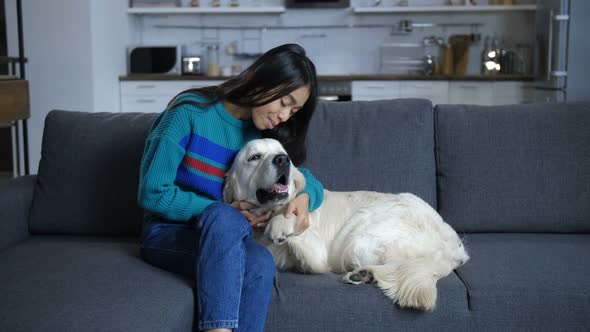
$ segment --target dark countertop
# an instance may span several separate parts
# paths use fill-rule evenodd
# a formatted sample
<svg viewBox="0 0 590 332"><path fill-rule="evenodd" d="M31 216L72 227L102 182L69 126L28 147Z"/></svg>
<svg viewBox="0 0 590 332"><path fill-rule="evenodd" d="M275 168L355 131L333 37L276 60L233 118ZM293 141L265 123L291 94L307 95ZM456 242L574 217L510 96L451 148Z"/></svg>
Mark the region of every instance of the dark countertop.
<svg viewBox="0 0 590 332"><path fill-rule="evenodd" d="M442 80L457 81L531 81L535 78L531 76L515 75L505 75L483 76L479 75L457 76L450 76L440 75L436 76L414 75L377 74L365 74L361 75L318 75L318 81L342 81L365 80L413 80L436 81ZM156 80L168 81L173 80L225 80L231 77L210 77L202 75L154 75L147 74L143 75L124 75L118 77L120 81Z"/></svg>

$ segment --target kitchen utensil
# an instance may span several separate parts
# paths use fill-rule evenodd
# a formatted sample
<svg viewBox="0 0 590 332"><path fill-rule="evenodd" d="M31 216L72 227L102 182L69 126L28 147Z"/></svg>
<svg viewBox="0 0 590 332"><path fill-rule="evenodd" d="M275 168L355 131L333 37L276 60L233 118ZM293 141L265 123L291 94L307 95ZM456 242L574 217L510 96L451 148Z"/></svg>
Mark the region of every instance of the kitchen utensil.
<svg viewBox="0 0 590 332"><path fill-rule="evenodd" d="M424 74L428 76L435 75L438 73L438 60L436 56L430 54L426 54L423 59L424 63L424 69L423 67L424 73Z"/></svg>
<svg viewBox="0 0 590 332"><path fill-rule="evenodd" d="M451 35L449 38L449 43L452 49L453 57L453 74L456 75L462 76L466 74L469 58L469 48L471 44L472 40L472 35Z"/></svg>
<svg viewBox="0 0 590 332"><path fill-rule="evenodd" d="M441 52L442 56L441 63L441 74L444 75L453 75L454 70L453 61L453 54L451 46L448 44L443 44L441 47Z"/></svg>
<svg viewBox="0 0 590 332"><path fill-rule="evenodd" d="M199 55L195 55L191 56L183 56L182 59L182 74L189 75L198 75L202 74L201 61L201 56Z"/></svg>
<svg viewBox="0 0 590 332"><path fill-rule="evenodd" d="M419 43L384 43L380 45L380 54L381 58L380 65L380 71L383 73L400 74L405 75L422 73L424 66L424 53L423 44Z"/></svg>

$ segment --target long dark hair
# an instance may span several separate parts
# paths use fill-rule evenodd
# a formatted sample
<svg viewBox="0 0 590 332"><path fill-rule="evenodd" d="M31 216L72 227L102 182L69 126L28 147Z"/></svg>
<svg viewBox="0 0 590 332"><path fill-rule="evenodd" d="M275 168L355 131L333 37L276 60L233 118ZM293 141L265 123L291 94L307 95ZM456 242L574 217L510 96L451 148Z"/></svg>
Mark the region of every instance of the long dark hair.
<svg viewBox="0 0 590 332"><path fill-rule="evenodd" d="M306 55L304 49L297 44L286 44L273 48L265 53L239 75L226 81L220 85L186 90L174 97L168 104L176 106L187 103L199 106L211 105L223 100L242 107L258 107L280 98L303 86L308 85L310 95L303 107L294 114L289 120L278 125L272 129L262 131L263 137L277 139L284 147L295 165L300 165L306 158L305 140L309 123L317 104L317 80L315 66ZM175 103L175 99L185 93L195 93L203 96L206 102L202 103L186 100Z"/></svg>

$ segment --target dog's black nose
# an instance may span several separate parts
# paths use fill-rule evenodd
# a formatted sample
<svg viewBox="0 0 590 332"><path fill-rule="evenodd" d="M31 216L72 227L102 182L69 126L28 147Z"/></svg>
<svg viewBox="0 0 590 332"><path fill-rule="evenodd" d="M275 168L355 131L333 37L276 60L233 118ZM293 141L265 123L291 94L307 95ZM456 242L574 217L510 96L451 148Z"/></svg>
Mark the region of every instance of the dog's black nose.
<svg viewBox="0 0 590 332"><path fill-rule="evenodd" d="M276 155L273 159L273 164L279 167L284 167L289 165L290 164L290 160L288 156L285 154L278 154L280 155Z"/></svg>

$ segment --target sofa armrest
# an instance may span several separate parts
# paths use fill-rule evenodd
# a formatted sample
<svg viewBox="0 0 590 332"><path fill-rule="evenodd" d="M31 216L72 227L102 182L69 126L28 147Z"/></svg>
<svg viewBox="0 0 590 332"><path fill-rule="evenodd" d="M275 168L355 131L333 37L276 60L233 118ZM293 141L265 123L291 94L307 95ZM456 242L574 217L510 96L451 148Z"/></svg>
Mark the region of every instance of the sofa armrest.
<svg viewBox="0 0 590 332"><path fill-rule="evenodd" d="M36 179L36 175L31 175L0 182L0 251L26 239L29 235L29 211L31 206Z"/></svg>

